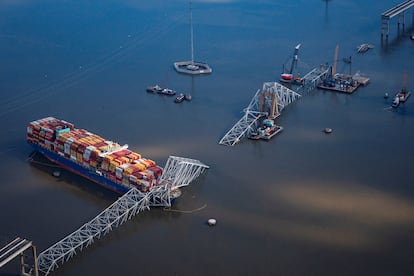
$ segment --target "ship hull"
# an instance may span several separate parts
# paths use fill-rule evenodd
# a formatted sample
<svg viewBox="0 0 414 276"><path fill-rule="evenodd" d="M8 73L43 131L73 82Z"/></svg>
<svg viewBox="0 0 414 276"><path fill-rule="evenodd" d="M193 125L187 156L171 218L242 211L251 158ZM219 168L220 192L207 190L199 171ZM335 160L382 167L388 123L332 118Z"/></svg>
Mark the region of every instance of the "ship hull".
<svg viewBox="0 0 414 276"><path fill-rule="evenodd" d="M122 195L130 190L130 188L121 184L115 182L98 174L67 159L54 152L46 150L40 146L35 144L30 144L36 151L40 153L44 156L50 161L59 165L65 169L75 174L79 175L88 179L94 182L107 189L115 192Z"/></svg>

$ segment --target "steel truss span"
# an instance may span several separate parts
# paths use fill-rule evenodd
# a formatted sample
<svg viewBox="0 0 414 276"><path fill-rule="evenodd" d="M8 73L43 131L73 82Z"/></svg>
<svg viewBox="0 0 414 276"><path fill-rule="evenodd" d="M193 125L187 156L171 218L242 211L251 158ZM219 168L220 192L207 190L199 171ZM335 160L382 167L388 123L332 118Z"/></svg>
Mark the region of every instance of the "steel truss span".
<svg viewBox="0 0 414 276"><path fill-rule="evenodd" d="M233 146L246 136L256 129L258 121L261 117L266 116L273 118L278 117L283 109L289 104L298 99L301 95L277 82L264 82L262 89L258 90L252 99L247 108L244 109L244 115L223 137L218 143L222 145Z"/></svg>
<svg viewBox="0 0 414 276"><path fill-rule="evenodd" d="M134 188L131 189L98 215L90 221L86 223L77 230L39 254L37 261L38 269L46 275L57 268L62 264L91 244L96 240L110 232L135 215L143 211L149 210L151 206L163 206L167 207L171 206L171 191L180 187L186 186L203 172L208 166L197 160L186 158L170 156L167 162L159 185L155 186L147 193L143 193Z"/></svg>

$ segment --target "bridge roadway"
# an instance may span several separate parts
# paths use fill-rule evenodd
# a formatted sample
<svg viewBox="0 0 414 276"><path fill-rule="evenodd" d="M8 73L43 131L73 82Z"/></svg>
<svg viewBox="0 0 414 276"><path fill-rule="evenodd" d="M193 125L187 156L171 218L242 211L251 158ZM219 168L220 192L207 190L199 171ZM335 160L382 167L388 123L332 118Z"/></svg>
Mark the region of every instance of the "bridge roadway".
<svg viewBox="0 0 414 276"><path fill-rule="evenodd" d="M2 267L20 255L20 266L21 268L20 275L33 275L37 276L38 274L36 254L36 248L31 241L18 237L0 249L0 268ZM25 258L26 256L24 252L30 248L32 249L33 260L33 264L31 265L25 263ZM31 268L31 272L26 272L27 267Z"/></svg>
<svg viewBox="0 0 414 276"><path fill-rule="evenodd" d="M164 169L159 185L155 186L147 193L143 193L135 188L131 189L93 219L83 225L77 230L39 254L38 259L38 267L40 271L47 275L75 255L77 251L81 251L90 245L96 240L110 232L135 215L143 211L149 210L153 206L171 206L171 192L181 187L189 185L191 181L198 177L203 171L209 167L197 160L179 157L170 156Z"/></svg>
<svg viewBox="0 0 414 276"><path fill-rule="evenodd" d="M385 32L387 38L389 35L389 20L394 17L398 15L398 26L400 23L400 15L402 12L402 23L404 27L405 21L405 11L414 6L414 0L408 0L395 6L389 9L381 14L381 25L382 23L381 30L381 36L382 38Z"/></svg>

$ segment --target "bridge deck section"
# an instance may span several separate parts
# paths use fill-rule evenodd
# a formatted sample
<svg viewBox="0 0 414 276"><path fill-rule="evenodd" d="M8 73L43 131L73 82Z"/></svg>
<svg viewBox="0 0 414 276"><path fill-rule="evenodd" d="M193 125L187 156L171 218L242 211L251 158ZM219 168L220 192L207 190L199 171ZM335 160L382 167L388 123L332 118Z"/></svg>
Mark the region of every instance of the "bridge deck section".
<svg viewBox="0 0 414 276"><path fill-rule="evenodd" d="M66 237L39 254L37 263L40 271L47 275L75 255L77 251L80 251L92 244L96 240L110 232L135 215L143 211L150 209L150 206L162 206L167 207L171 206L171 199L170 197L172 189L187 185L209 167L197 160L186 158L170 156L164 169L164 173L168 176L160 180L160 184L153 187L148 193L143 193L135 188L131 189L94 218Z"/></svg>
<svg viewBox="0 0 414 276"><path fill-rule="evenodd" d="M406 1L397 5L382 13L382 17L388 19L389 19L405 11L413 6L414 6L414 0L409 0L407 1Z"/></svg>

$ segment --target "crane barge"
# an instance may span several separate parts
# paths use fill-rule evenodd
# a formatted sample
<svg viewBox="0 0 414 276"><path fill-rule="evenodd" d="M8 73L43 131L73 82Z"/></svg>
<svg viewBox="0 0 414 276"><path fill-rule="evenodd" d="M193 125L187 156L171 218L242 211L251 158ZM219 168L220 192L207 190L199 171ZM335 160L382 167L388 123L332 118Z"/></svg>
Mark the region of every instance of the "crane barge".
<svg viewBox="0 0 414 276"><path fill-rule="evenodd" d="M300 42L299 44L295 46L291 65L290 69L287 73L285 72L281 73L280 80L281 82L286 83L290 83L301 84L302 82L300 78L296 77L294 77L293 72L294 68L297 66L299 49L301 45ZM285 71L285 67L283 65L283 71Z"/></svg>

